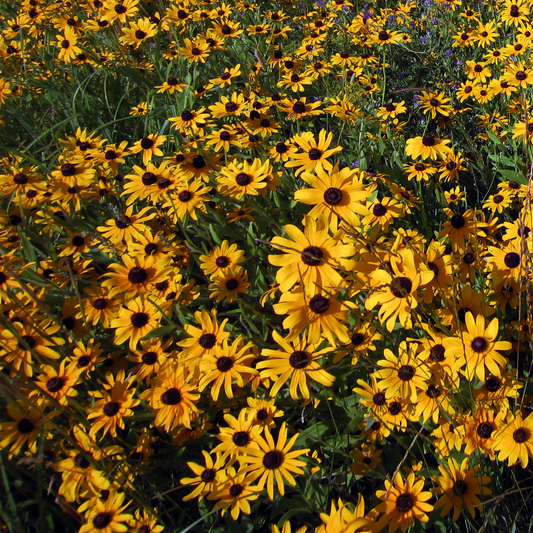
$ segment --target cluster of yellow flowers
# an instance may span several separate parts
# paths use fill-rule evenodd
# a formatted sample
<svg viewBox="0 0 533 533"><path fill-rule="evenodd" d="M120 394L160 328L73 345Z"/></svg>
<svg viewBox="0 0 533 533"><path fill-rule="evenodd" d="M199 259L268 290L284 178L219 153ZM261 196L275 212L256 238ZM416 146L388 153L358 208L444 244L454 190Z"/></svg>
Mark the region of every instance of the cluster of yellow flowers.
<svg viewBox="0 0 533 533"><path fill-rule="evenodd" d="M311 527L317 533L404 531L434 511L475 524L491 491L490 463L498 461L527 468L533 456L533 422L528 368L531 364L533 216L531 193L533 120L529 92L533 82L531 0L500 0L463 6L460 0L408 1L362 8L349 0L260 2L105 0L54 1L26 0L0 9L0 109L4 134L0 164L0 385L3 390L0 453L15 467L39 465L39 476L82 533L159 532L207 520L209 511L233 521L271 511L272 532L291 533L291 522L282 516L292 506L309 506L292 519L302 533ZM406 449L403 459L386 448L393 438ZM444 49L429 51L428 38ZM179 489L179 501L164 498ZM287 499L281 511L271 502Z"/></svg>

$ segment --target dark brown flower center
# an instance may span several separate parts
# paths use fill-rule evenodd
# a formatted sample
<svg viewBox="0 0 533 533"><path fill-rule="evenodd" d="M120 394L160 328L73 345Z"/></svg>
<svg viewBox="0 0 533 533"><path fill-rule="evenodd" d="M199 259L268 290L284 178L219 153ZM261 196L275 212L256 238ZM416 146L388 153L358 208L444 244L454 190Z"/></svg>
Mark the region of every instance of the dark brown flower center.
<svg viewBox="0 0 533 533"><path fill-rule="evenodd" d="M414 503L413 499L411 495L407 493L402 493L404 494L399 495L396 501L396 509L401 513L406 513L410 511L414 507Z"/></svg>
<svg viewBox="0 0 533 533"><path fill-rule="evenodd" d="M402 407L400 402L394 401L389 404L388 409L389 413L390 413L394 416L398 415L402 410Z"/></svg>
<svg viewBox="0 0 533 533"><path fill-rule="evenodd" d="M218 359L216 365L217 369L221 372L228 372L233 366L233 361L230 357L223 356Z"/></svg>
<svg viewBox="0 0 533 533"><path fill-rule="evenodd" d="M529 430L526 428L519 428L513 432L513 440L518 443L522 443L526 442L529 438Z"/></svg>
<svg viewBox="0 0 533 533"><path fill-rule="evenodd" d="M95 309L100 310L105 309L107 306L107 302L105 299L101 298L96 298L98 299L94 300L92 304Z"/></svg>
<svg viewBox="0 0 533 533"><path fill-rule="evenodd" d="M105 513L100 513L94 518L93 522L93 526L97 529L103 529L107 527L111 522L113 516L109 513L103 512Z"/></svg>
<svg viewBox="0 0 533 533"><path fill-rule="evenodd" d="M35 427L35 426L32 421L27 418L22 418L17 424L17 429L19 433L26 434L32 432Z"/></svg>
<svg viewBox="0 0 533 533"><path fill-rule="evenodd" d="M63 379L60 377L54 377L50 379L47 382L46 386L49 392L54 393L58 392L62 389L65 384Z"/></svg>
<svg viewBox="0 0 533 533"><path fill-rule="evenodd" d="M398 370L398 378L402 381L406 382L411 380L414 376L415 375L415 371L413 367L409 365L402 365Z"/></svg>
<svg viewBox="0 0 533 533"><path fill-rule="evenodd" d="M510 252L505 255L504 260L505 265L510 269L518 267L520 264L520 255L514 252Z"/></svg>
<svg viewBox="0 0 533 533"><path fill-rule="evenodd" d="M219 256L215 261L216 265L220 268L224 268L228 266L230 262L230 261L227 257L223 256Z"/></svg>
<svg viewBox="0 0 533 533"><path fill-rule="evenodd" d="M226 112L234 112L238 110L238 104L234 102L229 102L225 104L225 108Z"/></svg>
<svg viewBox="0 0 533 533"><path fill-rule="evenodd" d="M166 405L176 405L181 402L182 397L180 392L177 388L173 387L168 390L162 394L161 399L162 403Z"/></svg>
<svg viewBox="0 0 533 533"><path fill-rule="evenodd" d="M144 268L136 266L131 269L128 274L128 280L133 284L139 284L143 283L147 280L148 276L147 272Z"/></svg>
<svg viewBox="0 0 533 533"><path fill-rule="evenodd" d="M214 334L210 333L205 333L207 334L202 334L200 338L199 339L199 343L201 347L207 350L208 350L214 347L216 343L216 337Z"/></svg>
<svg viewBox="0 0 533 533"><path fill-rule="evenodd" d="M248 432L244 431L239 431L234 434L232 439L234 444L239 447L243 447L247 445L250 441L250 437Z"/></svg>
<svg viewBox="0 0 533 533"><path fill-rule="evenodd" d="M468 490L468 486L466 482L463 480L456 480L453 486L453 490L454 492L457 496L461 496L465 495Z"/></svg>
<svg viewBox="0 0 533 533"><path fill-rule="evenodd" d="M311 266L317 266L322 262L321 259L323 256L323 252L319 247L313 246L309 246L304 249L301 255L302 260L306 265Z"/></svg>
<svg viewBox="0 0 533 533"><path fill-rule="evenodd" d="M232 291L236 290L237 289L239 285L239 281L233 277L225 282L225 286L227 290Z"/></svg>
<svg viewBox="0 0 533 533"><path fill-rule="evenodd" d="M115 223L116 227L120 229L124 229L130 226L131 224L131 219L128 218L130 217L123 216L125 217L115 219Z"/></svg>
<svg viewBox="0 0 533 533"><path fill-rule="evenodd" d="M383 392L379 392L373 395L373 403L378 406L381 406L385 404L386 402L386 398L384 393Z"/></svg>
<svg viewBox="0 0 533 533"><path fill-rule="evenodd" d="M353 333L351 337L351 341L354 346L358 346L362 344L363 343L365 338L363 334L356 332L354 333Z"/></svg>
<svg viewBox="0 0 533 533"><path fill-rule="evenodd" d="M445 349L443 345L436 345L431 348L430 353L430 358L432 361L439 362L443 361L445 358Z"/></svg>
<svg viewBox="0 0 533 533"><path fill-rule="evenodd" d="M184 110L181 114L181 119L184 121L191 121L194 117L193 113L192 112L188 110Z"/></svg>
<svg viewBox="0 0 533 533"><path fill-rule="evenodd" d="M235 484L231 486L229 490L229 494L234 498L236 498L244 491L244 487L242 485L238 484Z"/></svg>
<svg viewBox="0 0 533 533"><path fill-rule="evenodd" d="M451 217L451 224L455 229L459 229L465 226L465 220L463 216L458 214L456 214Z"/></svg>
<svg viewBox="0 0 533 533"><path fill-rule="evenodd" d="M143 31L138 29L135 33L135 37L140 40L142 40L148 35Z"/></svg>
<svg viewBox="0 0 533 533"><path fill-rule="evenodd" d="M306 108L305 104L301 102L296 102L293 106L293 112L297 114L301 114L305 112Z"/></svg>
<svg viewBox="0 0 533 533"><path fill-rule="evenodd" d="M189 191L181 191L178 195L179 202L180 201L185 203L191 200L192 196L191 192Z"/></svg>
<svg viewBox="0 0 533 533"><path fill-rule="evenodd" d="M157 353L152 351L148 351L143 354L141 358L142 363L148 365L154 365L157 361Z"/></svg>
<svg viewBox="0 0 533 533"><path fill-rule="evenodd" d="M309 364L309 360L308 355L305 351L301 350L297 350L292 353L289 358L289 364L295 369L303 369Z"/></svg>
<svg viewBox="0 0 533 533"><path fill-rule="evenodd" d="M425 134L422 139L422 144L427 147L436 145L435 144L435 138L430 134Z"/></svg>
<svg viewBox="0 0 533 533"><path fill-rule="evenodd" d="M256 417L258 420L262 421L267 419L268 417L268 412L266 408L261 408L263 409L258 410Z"/></svg>
<svg viewBox="0 0 533 533"><path fill-rule="evenodd" d="M493 431L493 426L488 422L484 422L478 425L476 430L477 434L480 438L486 439L490 438L491 435Z"/></svg>
<svg viewBox="0 0 533 533"><path fill-rule="evenodd" d="M320 314L325 313L329 309L330 305L330 299L321 295L316 295L310 300L309 305L310 309L315 313Z"/></svg>
<svg viewBox="0 0 533 533"><path fill-rule="evenodd" d="M418 171L420 172L425 170L426 168L426 166L424 164L420 163L416 163L414 167L416 171Z"/></svg>
<svg viewBox="0 0 533 533"><path fill-rule="evenodd" d="M441 394L441 392L439 388L432 384L430 384L426 392L427 396L429 396L431 398L436 398L440 396Z"/></svg>
<svg viewBox="0 0 533 533"><path fill-rule="evenodd" d="M90 462L80 453L79 453L75 456L74 461L79 468L85 469L89 467L90 466Z"/></svg>
<svg viewBox="0 0 533 533"><path fill-rule="evenodd" d="M131 315L130 321L133 327L137 328L141 328L148 324L149 320L149 315L143 312L138 312Z"/></svg>
<svg viewBox="0 0 533 533"><path fill-rule="evenodd" d="M265 468L271 470L279 468L283 462L283 455L281 451L273 450L275 451L270 451L265 454L263 458L263 464Z"/></svg>
<svg viewBox="0 0 533 533"><path fill-rule="evenodd" d="M501 385L500 381L497 377L493 376L490 376L485 383L485 385L486 389L490 392L494 392L498 391Z"/></svg>
<svg viewBox="0 0 533 533"><path fill-rule="evenodd" d="M477 353L480 353L484 352L487 347L488 344L486 340L482 337L477 337L472 340L471 345L472 350Z"/></svg>
<svg viewBox="0 0 533 533"><path fill-rule="evenodd" d="M18 347L19 349L27 351L35 346L36 342L34 337L29 335L24 335L22 336L21 337L21 341L18 342Z"/></svg>
<svg viewBox="0 0 533 533"><path fill-rule="evenodd" d="M315 161L320 159L322 155L322 151L316 148L312 148L309 152L308 154L310 160Z"/></svg>
<svg viewBox="0 0 533 533"><path fill-rule="evenodd" d="M406 277L396 277L391 281L390 287L392 294L397 298L405 298L411 294L412 287L412 283L410 279Z"/></svg>
<svg viewBox="0 0 533 533"><path fill-rule="evenodd" d="M325 202L329 205L335 205L339 204L342 200L343 196L343 194L341 190L337 188L328 188L324 193L323 197Z"/></svg>
<svg viewBox="0 0 533 533"><path fill-rule="evenodd" d="M527 74L523 71L519 71L517 72L516 72L515 76L517 80L522 81L526 79L527 78Z"/></svg>
<svg viewBox="0 0 533 533"><path fill-rule="evenodd" d="M146 150L151 149L154 145L155 144L153 140L147 137L146 137L141 140L140 144L142 148L142 149Z"/></svg>
<svg viewBox="0 0 533 533"><path fill-rule="evenodd" d="M248 174L244 173L238 173L236 177L236 183L240 186L244 186L248 185L251 181L251 177Z"/></svg>
<svg viewBox="0 0 533 533"><path fill-rule="evenodd" d="M156 183L158 179L158 178L154 173L150 172L145 172L142 177L141 180L144 186L150 186Z"/></svg>
<svg viewBox="0 0 533 533"><path fill-rule="evenodd" d="M120 409L120 403L118 402L110 402L106 403L103 409L104 414L109 417L115 416L119 411Z"/></svg>
<svg viewBox="0 0 533 533"><path fill-rule="evenodd" d="M215 479L216 475L216 471L213 469L205 469L201 474L201 479L204 483L208 483L213 481Z"/></svg>
<svg viewBox="0 0 533 533"><path fill-rule="evenodd" d="M76 166L70 163L64 163L61 167L61 173L65 176L67 177L75 175L76 171Z"/></svg>
<svg viewBox="0 0 533 533"><path fill-rule="evenodd" d="M373 208L373 215L377 217L381 217L385 215L387 213L387 209L383 204L379 203L377 203Z"/></svg>

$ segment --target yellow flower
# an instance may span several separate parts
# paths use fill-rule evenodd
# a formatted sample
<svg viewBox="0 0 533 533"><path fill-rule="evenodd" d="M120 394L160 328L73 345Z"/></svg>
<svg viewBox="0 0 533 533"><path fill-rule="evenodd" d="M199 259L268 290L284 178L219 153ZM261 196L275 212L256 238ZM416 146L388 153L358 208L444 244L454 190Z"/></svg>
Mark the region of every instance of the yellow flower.
<svg viewBox="0 0 533 533"><path fill-rule="evenodd" d="M274 500L274 480L276 481L278 490L281 496L285 495L284 481L294 486L296 482L292 474L304 474L301 468L307 464L297 458L308 453L310 449L303 449L291 451L299 435L295 433L287 443L287 427L285 421L280 428L277 443L275 443L269 428L265 427L264 438L258 435L255 440L259 447L249 447L244 449L244 454L239 460L246 465L241 471L244 475L249 473L252 481L259 478L258 485L259 489L263 489L266 484L269 498Z"/></svg>
<svg viewBox="0 0 533 533"><path fill-rule="evenodd" d="M378 490L375 495L384 502L380 504L374 509L380 513L384 513L375 526L375 531L379 531L384 527L388 525L388 529L389 533L394 533L400 527L403 533L410 527L415 524L415 519L424 522L429 522L429 517L425 514L433 510L433 505L426 503L432 497L432 493L427 491L423 492L424 482L424 478L416 477L414 473L410 473L405 482L399 473L394 477L392 485L388 480L385 480L385 490Z"/></svg>
<svg viewBox="0 0 533 533"><path fill-rule="evenodd" d="M442 476L433 476L433 480L440 485L433 491L441 496L435 505L435 509L442 508L441 513L441 517L446 516L453 508L453 521L455 522L459 517L464 506L473 518L475 518L476 508L482 513L483 506L480 501L479 495L488 495L492 494L491 490L484 486L491 481L490 477L478 475L481 468L479 464L469 470L469 464L470 460L467 456L463 461L460 468L455 459L449 458L448 467L439 464L439 470Z"/></svg>

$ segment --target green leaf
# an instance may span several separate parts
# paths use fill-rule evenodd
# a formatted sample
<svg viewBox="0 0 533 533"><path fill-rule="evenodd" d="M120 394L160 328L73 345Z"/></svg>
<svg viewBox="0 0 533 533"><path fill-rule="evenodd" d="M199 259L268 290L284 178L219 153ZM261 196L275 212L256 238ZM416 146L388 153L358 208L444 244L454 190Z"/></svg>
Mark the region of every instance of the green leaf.
<svg viewBox="0 0 533 533"><path fill-rule="evenodd" d="M171 333L175 331L176 330L176 326L172 325L168 325L170 326L165 326L157 328L153 330L146 335L141 339L143 341L150 340L150 339L162 337Z"/></svg>
<svg viewBox="0 0 533 533"><path fill-rule="evenodd" d="M503 177L499 180L501 181L506 180L512 180L516 181L521 184L526 185L527 185L527 181L525 177L514 170L500 169L498 171L502 176Z"/></svg>

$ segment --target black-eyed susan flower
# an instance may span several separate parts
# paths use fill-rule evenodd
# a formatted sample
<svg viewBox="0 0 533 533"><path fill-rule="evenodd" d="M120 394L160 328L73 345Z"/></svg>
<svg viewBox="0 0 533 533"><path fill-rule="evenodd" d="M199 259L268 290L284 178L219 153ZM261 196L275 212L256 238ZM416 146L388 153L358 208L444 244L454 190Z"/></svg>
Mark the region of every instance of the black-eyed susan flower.
<svg viewBox="0 0 533 533"><path fill-rule="evenodd" d="M157 93L161 93L168 92L169 94L173 94L176 92L183 92L184 87L188 86L184 83L179 81L179 79L174 76L169 76L165 82L162 85L154 87L158 89Z"/></svg>
<svg viewBox="0 0 533 533"><path fill-rule="evenodd" d="M278 107L283 111L289 114L289 117L294 120L300 119L300 118L320 115L324 112L318 109L323 103L319 100L311 103L307 103L307 97L302 97L297 100L286 99L280 102Z"/></svg>
<svg viewBox="0 0 533 533"><path fill-rule="evenodd" d="M365 302L366 309L371 310L380 305L378 316L381 323L386 325L387 331L392 331L397 320L407 329L412 328L413 311L417 306L422 297L418 292L419 288L429 283L434 278L434 272L430 269L416 264L415 256L411 250L405 249L400 251L398 256L390 257L390 269L376 269L371 276L376 280L377 288L368 297Z"/></svg>
<svg viewBox="0 0 533 533"><path fill-rule="evenodd" d="M424 136L412 138L407 140L406 150L406 154L414 159L421 157L423 160L428 159L436 160L438 157L442 157L452 150L447 145L451 142L447 139L440 139L427 132Z"/></svg>
<svg viewBox="0 0 533 533"><path fill-rule="evenodd" d="M220 433L216 436L221 442L210 453L223 452L223 459L229 458L236 458L240 459L247 448L253 447L258 448L256 441L262 429L254 424L253 420L249 418L246 409L242 409L237 418L229 414L224 415L224 419L229 427L219 427Z"/></svg>
<svg viewBox="0 0 533 533"><path fill-rule="evenodd" d="M159 310L152 304L145 300L137 298L128 302L126 306L121 307L117 317L111 321L110 328L116 328L114 342L118 345L128 341L130 350L135 350L141 338L143 337L158 327L161 314Z"/></svg>
<svg viewBox="0 0 533 533"><path fill-rule="evenodd" d="M77 45L78 37L74 29L68 26L64 30L63 35L61 34L56 35L56 44L60 50L58 56L58 60L68 63L75 59L78 54L82 53L82 49Z"/></svg>
<svg viewBox="0 0 533 533"><path fill-rule="evenodd" d="M236 473L234 466L229 466L226 471L226 478L208 497L208 499L217 501L214 508L221 509L222 517L228 508L233 519L237 520L241 512L244 514L251 514L250 502L257 500L261 491L260 487L252 484L254 480L241 469Z"/></svg>
<svg viewBox="0 0 533 533"><path fill-rule="evenodd" d="M128 17L134 16L140 9L136 6L139 4L139 0L104 0L103 13L103 18L111 23L118 19L121 23L125 23Z"/></svg>
<svg viewBox="0 0 533 533"><path fill-rule="evenodd" d="M217 180L218 189L221 194L239 200L245 195L259 195L267 185L266 179L268 174L268 161L264 162L260 158L255 158L250 164L247 160L241 163L231 163L220 170L220 174Z"/></svg>
<svg viewBox="0 0 533 533"><path fill-rule="evenodd" d="M167 136L155 134L149 134L134 143L130 150L131 154L142 153L143 163L146 166L151 160L153 156L162 156L164 155L162 151L159 147L167 141Z"/></svg>
<svg viewBox="0 0 533 533"><path fill-rule="evenodd" d="M383 502L376 507L376 511L384 515L377 521L376 528L382 529L388 525L388 529L389 533L393 533L401 528L402 532L406 532L407 528L414 525L416 520L423 522L430 521L426 513L433 511L433 506L427 503L433 496L431 492L423 491L424 485L424 478L416 477L414 473L410 473L404 482L399 472L394 478L392 483L385 479L385 490L378 490L375 495Z"/></svg>
<svg viewBox="0 0 533 533"><path fill-rule="evenodd" d="M212 280L212 284L209 285L209 290L211 291L210 298L216 299L217 303L225 300L229 303L232 303L235 299L239 298L239 294L243 294L247 293L250 286L248 282L248 275L246 270L239 266L236 267L225 272L213 276Z"/></svg>
<svg viewBox="0 0 533 533"><path fill-rule="evenodd" d="M347 223L350 227L356 227L360 225L359 215L363 216L368 214L365 204L372 194L374 187L364 184L360 173L347 167L339 170L338 164L333 169L327 172L322 168L315 168L316 175L306 172L301 175L301 179L310 185L310 188L297 190L294 194L294 199L305 204L314 206L307 216L315 218L326 215L330 230L336 233L339 221Z"/></svg>
<svg viewBox="0 0 533 533"><path fill-rule="evenodd" d="M500 8L499 7L501 21L509 25L519 26L527 22L530 11L528 3L523 0L506 0Z"/></svg>
<svg viewBox="0 0 533 533"><path fill-rule="evenodd" d="M234 397L232 385L234 381L240 387L244 387L244 376L257 373L249 364L256 356L251 352L252 342L245 343L244 339L241 335L229 346L227 337L220 345L215 345L213 351L212 355L204 354L200 364L200 370L203 374L198 385L198 390L201 392L209 385L211 397L217 402L220 391L223 387L226 397L230 399Z"/></svg>
<svg viewBox="0 0 533 533"><path fill-rule="evenodd" d="M454 458L450 458L447 466L443 465L439 465L440 476L433 476L434 481L439 485L433 492L440 496L435 505L435 509L441 509L441 516L447 516L453 508L453 516L452 518L455 523L465 507L473 518L475 518L476 512L476 507L481 513L483 508L479 497L492 494L491 490L486 486L490 481L490 477L486 476L480 475L481 466L478 464L470 469L470 458L466 457L463 461L460 466Z"/></svg>
<svg viewBox="0 0 533 533"><path fill-rule="evenodd" d="M450 209L445 208L444 211L450 219L444 225L438 236L439 238L446 237L450 239L453 250L461 252L465 250L467 243L476 236L485 238L486 234L483 230L486 226L485 222L480 221L475 217L478 213L471 209L467 210L463 214L455 213Z"/></svg>
<svg viewBox="0 0 533 533"><path fill-rule="evenodd" d="M466 360L466 367L465 374L468 379L472 379L475 373L483 382L485 379L485 371L486 367L493 375L500 375L508 360L499 352L512 349L512 344L507 341L495 341L498 336L499 322L497 318L493 319L487 327L485 323L485 318L481 313L474 318L473 312L467 312L465 316L465 321L466 331L461 333L461 338L455 338L449 349L453 353L459 355L464 355Z"/></svg>
<svg viewBox="0 0 533 533"><path fill-rule="evenodd" d="M132 520L133 516L124 512L130 503L126 502L124 505L125 494L111 491L106 499L96 498L94 506L90 506L85 514L86 524L80 528L79 533L112 533L129 531L128 523Z"/></svg>
<svg viewBox="0 0 533 533"><path fill-rule="evenodd" d="M304 217L305 232L292 225L286 225L282 228L290 238L274 237L271 243L274 248L285 253L281 255L269 255L269 262L274 265L280 267L276 274L276 279L282 292L290 291L299 282L309 294L321 289L327 290L338 289L344 285L342 277L337 270L343 263L343 258L351 257L355 252L353 245L340 243L338 238L332 238L329 234L329 226L326 219L322 214L317 221L310 217Z"/></svg>
<svg viewBox="0 0 533 533"><path fill-rule="evenodd" d="M207 211L205 203L209 201L209 197L205 196L211 191L212 187L203 187L203 182L197 179L190 182L186 180L180 181L175 190L169 194L167 202L163 203L163 208L167 208L167 212L171 219L177 222L178 220L183 221L187 213L192 220L198 220L197 212L201 212L205 213Z"/></svg>
<svg viewBox="0 0 533 533"><path fill-rule="evenodd" d="M162 533L164 526L158 524L157 509L152 509L151 512L146 509L136 509L134 517L129 524L130 528L130 533Z"/></svg>
<svg viewBox="0 0 533 533"><path fill-rule="evenodd" d="M304 171L311 172L320 169L327 171L332 170L333 166L328 160L332 155L341 151L342 147L338 146L332 149L328 149L333 139L333 133L326 133L326 130L322 129L319 134L318 143L312 133L308 132L293 137L293 142L304 152L298 152L292 156L293 160L285 163L286 167L292 168L297 167L296 176Z"/></svg>
<svg viewBox="0 0 533 533"><path fill-rule="evenodd" d="M199 502L207 495L218 489L227 478L225 471L221 453L214 454L214 458L208 451L202 449L202 454L204 458L204 465L192 462L186 463L196 477L185 477L180 480L181 485L195 487L192 492L183 497L183 501L188 501L198 497Z"/></svg>
<svg viewBox="0 0 533 533"><path fill-rule="evenodd" d="M123 265L116 263L109 266L109 271L106 275L107 279L100 284L103 288L109 288L109 298L126 291L125 297L127 301L132 299L139 295L143 295L152 290L154 285L163 280L169 271L166 267L168 263L166 258L158 259L151 255L147 256L132 256L125 254L122 257Z"/></svg>
<svg viewBox="0 0 533 533"><path fill-rule="evenodd" d="M128 27L122 29L124 35L120 37L120 42L127 45L131 45L137 48L142 43L151 37L154 37L157 33L157 25L152 22L150 18L141 18L134 21L132 21Z"/></svg>
<svg viewBox="0 0 533 533"><path fill-rule="evenodd" d="M405 101L400 101L402 102L396 103L389 102L385 105L378 108L377 116L386 119L392 119L396 118L400 114L406 113L407 109L405 106Z"/></svg>
<svg viewBox="0 0 533 533"><path fill-rule="evenodd" d="M20 454L25 445L30 453L36 453L38 444L37 439L41 430L45 428L45 421L42 410L37 404L8 403L6 407L7 414L13 421L4 421L0 423L0 449L4 450L9 448L9 457Z"/></svg>
<svg viewBox="0 0 533 533"><path fill-rule="evenodd" d="M17 321L13 321L10 328L5 328L0 332L2 347L2 352L0 355L2 363L10 363L15 370L22 369L25 375L29 377L33 376L35 363L34 362L34 353L47 359L60 359L59 347L65 343L63 339L52 336L57 330L56 325L50 325L49 320L43 320L32 325Z"/></svg>
<svg viewBox="0 0 533 533"><path fill-rule="evenodd" d="M190 337L179 342L178 346L185 348L180 355L180 360L187 363L197 366L204 355L213 355L215 346L220 345L230 334L224 329L229 319L225 319L219 324L217 318L216 309L209 313L206 309L194 312L195 321L202 327L198 328L189 324L185 324L184 328L186 332Z"/></svg>
<svg viewBox="0 0 533 533"><path fill-rule="evenodd" d="M404 164L404 173L407 174L408 179L415 179L418 181L428 181L432 175L437 172L437 168L425 163L420 162L416 162L411 164Z"/></svg>
<svg viewBox="0 0 533 533"><path fill-rule="evenodd" d="M310 449L302 449L290 451L294 446L299 434L294 434L287 443L287 430L286 423L282 423L276 444L267 426L264 432L264 438L258 435L256 439L258 446L245 448L244 456L239 459L246 465L241 472L249 474L252 480L259 479L258 486L261 490L266 485L269 498L274 500L274 480L281 496L285 494L284 482L295 485L293 474L303 474L302 468L306 463L298 458L308 453Z"/></svg>
<svg viewBox="0 0 533 533"><path fill-rule="evenodd" d="M412 403L416 402L419 390L427 390L430 374L427 365L416 358L416 345L407 343L403 340L399 347L399 354L398 358L389 348L384 350L385 359L378 361L378 365L384 369L379 370L373 374L377 380L380 388L386 391L385 395L388 400L393 397L398 393L403 399L409 399Z"/></svg>
<svg viewBox="0 0 533 533"><path fill-rule="evenodd" d="M141 393L141 399L148 401L155 417L154 423L156 427L162 427L168 432L181 425L191 428L191 417L199 412L196 404L201 396L195 392L197 385L195 375L186 372L185 367L173 359L169 359L160 367L157 377L151 381L151 388Z"/></svg>
<svg viewBox="0 0 533 533"><path fill-rule="evenodd" d="M287 341L292 340L299 336L301 332L307 329L307 341L312 344L318 344L323 335L334 346L337 338L341 343L349 343L349 338L346 326L348 315L348 310L353 305L348 301L342 302L331 296L329 291L316 288L312 293L305 293L301 286L291 292L283 293L278 303L273 306L275 313L279 315L287 315L283 322L283 326L290 331Z"/></svg>
<svg viewBox="0 0 533 533"><path fill-rule="evenodd" d="M318 361L326 354L331 352L333 348L329 347L319 349L321 342L313 344L309 343L304 335L291 341L282 337L274 330L272 334L275 341L283 350L262 349L262 355L268 358L257 363L256 368L261 371L261 378L272 378L274 382L270 390L270 396L275 397L283 385L290 379L290 392L291 398L296 399L300 398L299 391L306 400L310 397L309 385L310 381L315 381L326 387L331 386L336 378L322 368Z"/></svg>
<svg viewBox="0 0 533 533"><path fill-rule="evenodd" d="M80 374L84 371L74 362L70 362L65 359L61 361L60 365L57 369L50 365L41 365L41 372L38 377L36 382L37 386L43 390L44 394L40 394L46 400L52 398L62 405L67 405L70 398L78 396L78 392L74 387L80 383ZM33 391L38 395L37 391Z"/></svg>
<svg viewBox="0 0 533 533"><path fill-rule="evenodd" d="M103 390L91 391L89 394L97 399L94 406L87 409L87 419L92 421L89 435L94 436L102 429L102 439L108 432L115 438L117 427L124 430L124 418L131 417L134 413L132 409L140 403L140 400L132 398L136 392L135 388L129 390L132 380L125 379L125 373L122 369L115 377L111 372L106 374L107 383L103 384Z"/></svg>
<svg viewBox="0 0 533 533"><path fill-rule="evenodd" d="M144 223L154 218L155 214L150 206L146 207L135 213L133 212L134 206L130 205L123 214L118 214L112 219L106 221L104 226L100 226L95 229L101 233L104 238L108 239L115 245L120 244L123 242L130 243L136 238L141 236L145 227Z"/></svg>
<svg viewBox="0 0 533 533"><path fill-rule="evenodd" d="M533 457L533 414L529 414L525 419L522 414L518 409L514 416L505 424L500 428L494 436L495 442L492 449L499 452L497 460L502 461L508 459L508 465L510 466L520 461L521 467L525 469L529 463L529 459Z"/></svg>
<svg viewBox="0 0 533 533"><path fill-rule="evenodd" d="M212 277L221 273L225 272L229 269L234 267L244 261L244 250L238 250L238 245L234 243L230 245L228 241L224 240L221 245L216 247L207 256L202 254L199 258L201 263L201 267L205 275Z"/></svg>

